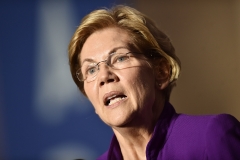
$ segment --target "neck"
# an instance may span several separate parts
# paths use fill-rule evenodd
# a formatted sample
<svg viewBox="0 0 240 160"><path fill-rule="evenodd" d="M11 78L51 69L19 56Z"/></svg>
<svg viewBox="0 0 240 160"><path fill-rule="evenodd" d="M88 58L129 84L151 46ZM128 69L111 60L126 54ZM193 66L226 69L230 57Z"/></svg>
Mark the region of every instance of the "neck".
<svg viewBox="0 0 240 160"><path fill-rule="evenodd" d="M134 128L130 127L132 128L117 129L119 130L114 129L114 132L118 140L121 150L124 160L139 159L139 160L147 158L146 157L145 152L147 144L151 138L153 131L152 133L152 129L150 130L149 130L142 128L137 128L137 130L134 126Z"/></svg>
<svg viewBox="0 0 240 160"><path fill-rule="evenodd" d="M124 160L128 160L134 159L145 160L146 158L146 147L151 138L156 124L158 119L162 112L165 103L163 99L160 99L161 103L156 103L159 105L154 105L152 108L152 114L148 117L144 119L144 117L137 117L133 118L138 120L137 121L133 121L126 126L116 127L112 128L118 140Z"/></svg>

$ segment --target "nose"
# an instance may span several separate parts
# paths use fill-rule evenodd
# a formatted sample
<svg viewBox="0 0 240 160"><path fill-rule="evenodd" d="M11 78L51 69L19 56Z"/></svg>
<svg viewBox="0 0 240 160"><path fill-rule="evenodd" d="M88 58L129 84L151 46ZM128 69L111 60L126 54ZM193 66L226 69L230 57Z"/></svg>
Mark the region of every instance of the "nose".
<svg viewBox="0 0 240 160"><path fill-rule="evenodd" d="M97 77L99 85L100 86L102 86L109 83L118 81L119 80L118 76L114 73L112 69L106 62L107 61L103 61L105 62L104 64L106 65L100 65L100 64L99 62L98 69L99 69Z"/></svg>

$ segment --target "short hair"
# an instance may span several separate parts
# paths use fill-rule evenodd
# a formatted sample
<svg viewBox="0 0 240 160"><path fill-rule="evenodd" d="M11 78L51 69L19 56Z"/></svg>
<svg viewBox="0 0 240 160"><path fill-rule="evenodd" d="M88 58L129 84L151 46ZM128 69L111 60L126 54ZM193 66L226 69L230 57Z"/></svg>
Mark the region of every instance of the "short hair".
<svg viewBox="0 0 240 160"><path fill-rule="evenodd" d="M135 9L127 6L119 5L109 9L101 9L95 10L90 13L83 18L79 26L76 30L69 44L68 52L69 54L69 61L72 77L74 81L82 93L86 96L84 89L84 82L81 82L77 79L76 72L80 67L81 65L79 60L82 48L85 42L90 35L99 30L111 27L117 27L127 31L132 39L134 47L143 54L148 57L147 53L148 54L157 54L166 59L170 67L169 85L165 88L164 92L166 100L169 100L170 94L172 89L175 85L179 75L180 71L180 61L175 54L175 50L170 40L167 35L162 32L156 25L153 21L143 14Z"/></svg>

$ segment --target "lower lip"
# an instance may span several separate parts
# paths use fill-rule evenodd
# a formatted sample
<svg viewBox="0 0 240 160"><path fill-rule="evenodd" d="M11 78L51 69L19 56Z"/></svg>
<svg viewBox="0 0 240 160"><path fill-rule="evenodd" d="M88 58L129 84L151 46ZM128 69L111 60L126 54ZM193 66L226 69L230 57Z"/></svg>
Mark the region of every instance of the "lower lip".
<svg viewBox="0 0 240 160"><path fill-rule="evenodd" d="M106 106L108 108L115 108L119 106L120 105L122 105L120 104L126 101L127 97L125 97L125 98L119 101L114 103L114 104Z"/></svg>

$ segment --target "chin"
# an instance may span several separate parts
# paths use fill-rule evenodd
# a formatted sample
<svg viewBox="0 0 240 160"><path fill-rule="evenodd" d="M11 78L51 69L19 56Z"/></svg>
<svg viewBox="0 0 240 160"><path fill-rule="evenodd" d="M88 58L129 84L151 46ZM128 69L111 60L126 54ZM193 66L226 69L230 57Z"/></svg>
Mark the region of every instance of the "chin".
<svg viewBox="0 0 240 160"><path fill-rule="evenodd" d="M122 117L116 118L116 117L112 119L111 118L111 122L107 123L106 124L113 128L122 128L131 127L132 125L132 121L133 117L126 117L120 116Z"/></svg>

